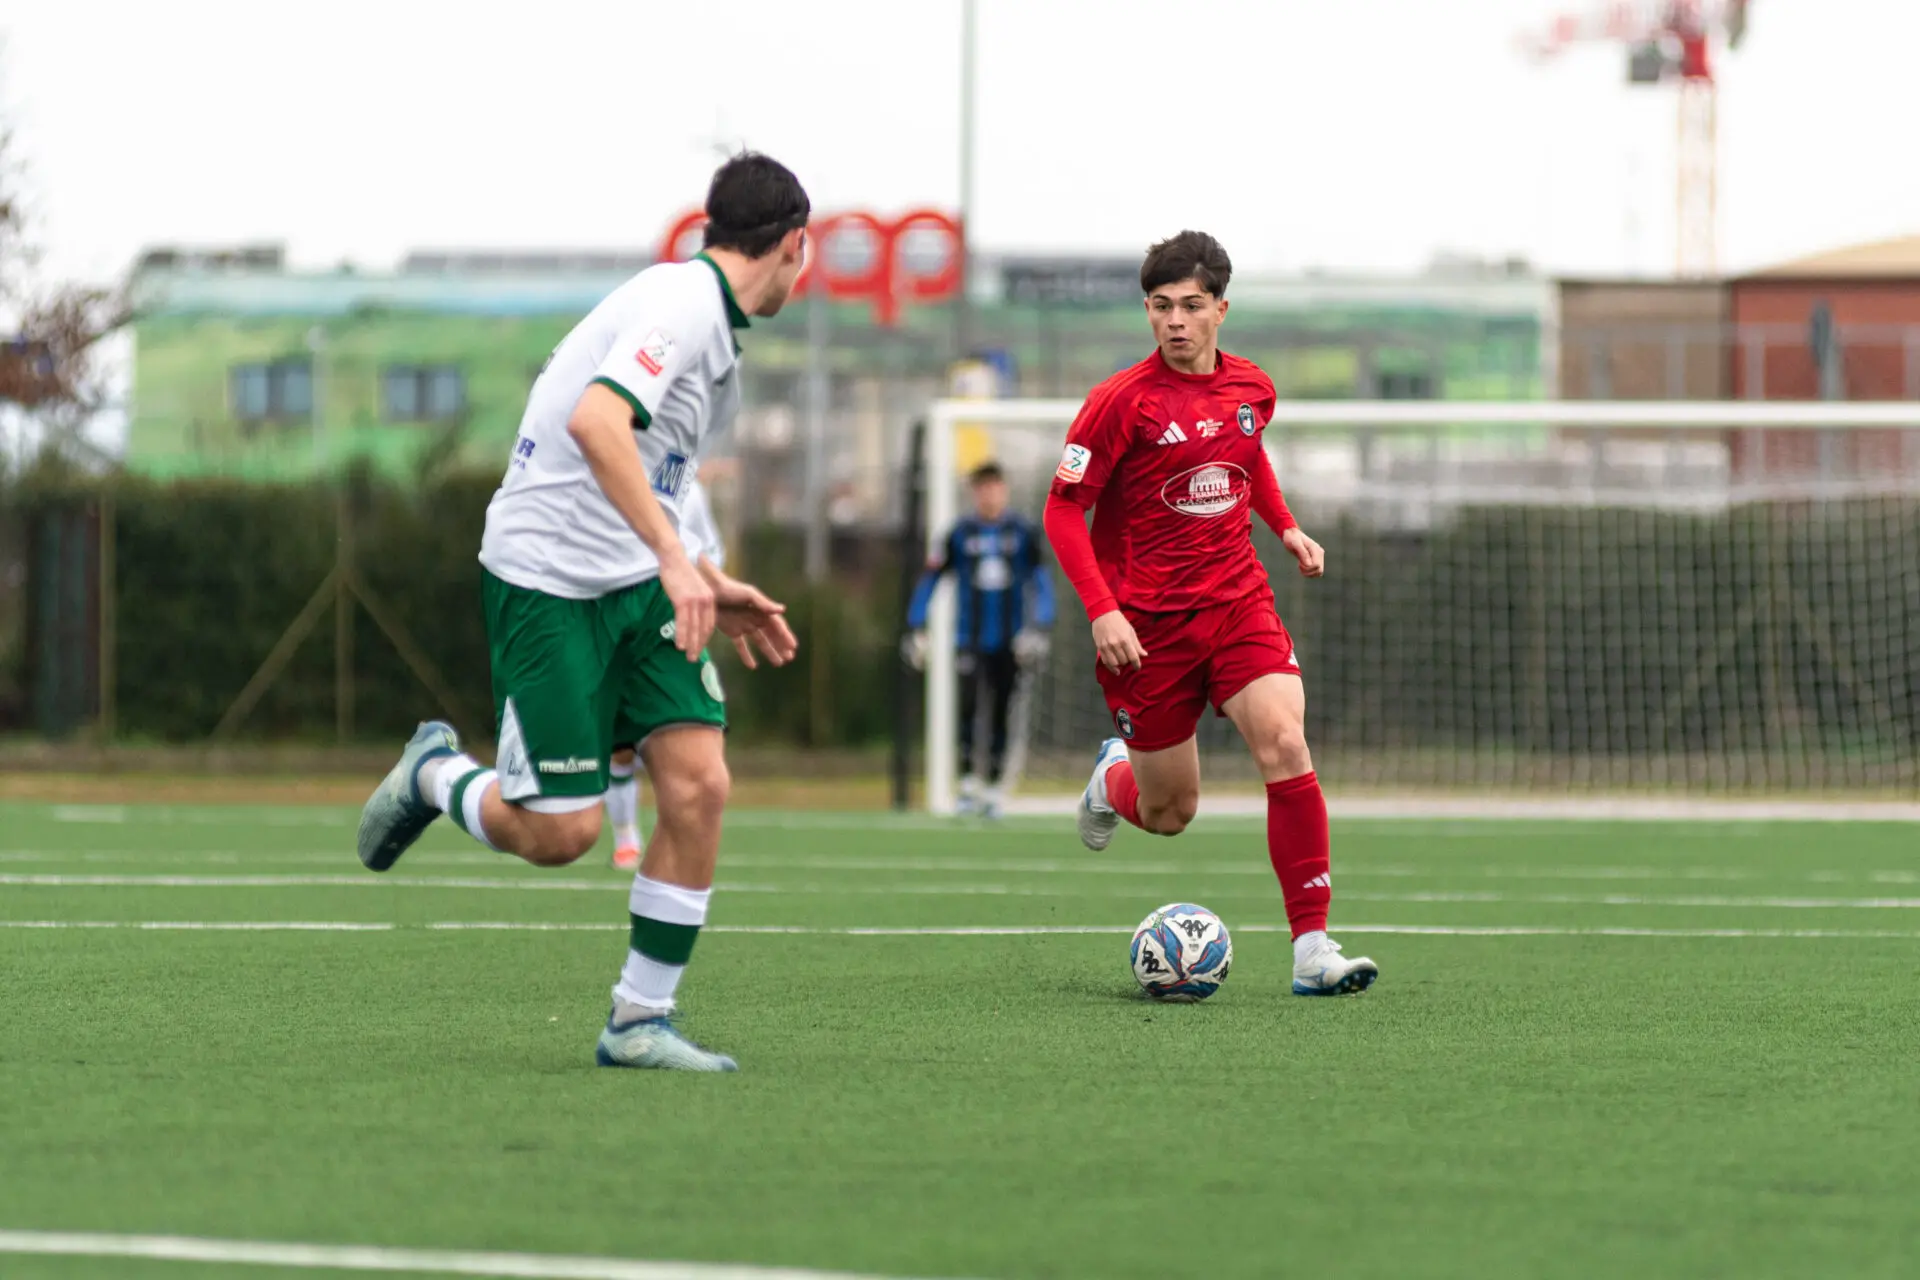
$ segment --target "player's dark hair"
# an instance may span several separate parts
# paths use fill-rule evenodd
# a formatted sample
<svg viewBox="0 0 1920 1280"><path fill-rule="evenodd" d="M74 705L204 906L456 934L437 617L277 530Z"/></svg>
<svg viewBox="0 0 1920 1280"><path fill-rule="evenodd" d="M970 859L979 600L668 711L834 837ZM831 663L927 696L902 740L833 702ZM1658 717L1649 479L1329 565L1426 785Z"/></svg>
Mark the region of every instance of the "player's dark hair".
<svg viewBox="0 0 1920 1280"><path fill-rule="evenodd" d="M811 209L809 197L795 175L778 161L758 152L744 151L728 159L713 175L704 207L708 218L703 235L704 247L733 249L752 259L771 253L785 235L808 224Z"/></svg>
<svg viewBox="0 0 1920 1280"><path fill-rule="evenodd" d="M1005 481L1005 471L998 462L988 461L974 468L968 476L968 484L975 486L993 481Z"/></svg>
<svg viewBox="0 0 1920 1280"><path fill-rule="evenodd" d="M1147 252L1140 277L1143 294L1150 294L1160 287L1193 278L1209 293L1216 297L1224 297L1232 274L1232 264L1223 246L1211 235L1199 231L1186 230L1151 246Z"/></svg>

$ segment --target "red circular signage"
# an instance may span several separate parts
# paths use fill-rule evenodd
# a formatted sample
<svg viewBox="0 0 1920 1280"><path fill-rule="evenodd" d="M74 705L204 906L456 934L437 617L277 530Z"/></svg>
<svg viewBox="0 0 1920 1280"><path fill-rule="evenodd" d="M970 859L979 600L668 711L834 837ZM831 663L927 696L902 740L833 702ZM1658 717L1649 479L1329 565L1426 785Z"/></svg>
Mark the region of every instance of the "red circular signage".
<svg viewBox="0 0 1920 1280"><path fill-rule="evenodd" d="M868 300L878 323L895 324L903 301L929 302L949 299L960 290L962 273L962 229L955 218L933 209L917 209L886 222L867 212L843 212L816 217L809 226L809 260L796 283L795 296L802 296L815 287L825 288L828 297L841 301ZM698 232L707 220L703 211L691 211L670 227L657 256L664 261L684 261L699 251Z"/></svg>

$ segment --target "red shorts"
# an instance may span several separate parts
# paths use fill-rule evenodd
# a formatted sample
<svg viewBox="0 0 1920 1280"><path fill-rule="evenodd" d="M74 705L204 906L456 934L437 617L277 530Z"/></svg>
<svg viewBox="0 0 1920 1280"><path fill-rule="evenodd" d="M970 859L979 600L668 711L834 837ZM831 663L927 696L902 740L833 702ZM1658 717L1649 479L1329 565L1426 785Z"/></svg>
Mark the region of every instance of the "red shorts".
<svg viewBox="0 0 1920 1280"><path fill-rule="evenodd" d="M1233 602L1173 613L1126 612L1146 653L1140 669L1115 673L1096 661L1096 671L1118 734L1138 751L1157 751L1176 746L1195 734L1202 710L1209 702L1221 716L1223 704L1258 678L1268 674L1302 674L1291 639L1267 594L1260 593Z"/></svg>

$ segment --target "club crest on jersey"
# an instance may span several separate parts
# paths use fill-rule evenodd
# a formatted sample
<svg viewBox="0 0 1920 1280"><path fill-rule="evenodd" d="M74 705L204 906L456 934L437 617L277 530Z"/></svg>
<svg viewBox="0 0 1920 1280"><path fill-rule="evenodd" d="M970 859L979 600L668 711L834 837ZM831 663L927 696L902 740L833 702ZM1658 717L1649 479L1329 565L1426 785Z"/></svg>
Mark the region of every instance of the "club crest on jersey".
<svg viewBox="0 0 1920 1280"><path fill-rule="evenodd" d="M1254 411L1250 404L1244 403L1239 406L1237 413L1237 419L1239 427L1243 434L1250 437L1254 435L1257 429Z"/></svg>
<svg viewBox="0 0 1920 1280"><path fill-rule="evenodd" d="M663 331L656 329L646 335L634 358L648 374L656 377L661 375L673 349L673 339Z"/></svg>
<svg viewBox="0 0 1920 1280"><path fill-rule="evenodd" d="M1247 471L1232 463L1210 463L1183 471L1166 481L1161 490L1162 500L1172 509L1182 514L1202 518L1213 518L1226 514L1239 505L1248 484Z"/></svg>

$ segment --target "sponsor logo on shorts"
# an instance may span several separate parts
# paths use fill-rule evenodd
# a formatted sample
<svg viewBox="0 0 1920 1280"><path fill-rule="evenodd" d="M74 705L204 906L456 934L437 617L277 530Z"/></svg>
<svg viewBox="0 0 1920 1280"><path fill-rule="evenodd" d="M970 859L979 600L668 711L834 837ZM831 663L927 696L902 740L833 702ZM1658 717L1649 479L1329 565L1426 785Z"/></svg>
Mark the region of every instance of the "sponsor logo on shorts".
<svg viewBox="0 0 1920 1280"><path fill-rule="evenodd" d="M673 339L664 331L656 329L646 335L634 357L637 363L649 374L656 377L661 375L673 349Z"/></svg>
<svg viewBox="0 0 1920 1280"><path fill-rule="evenodd" d="M1115 711L1114 718L1117 731L1123 739L1130 741L1134 737L1135 729L1131 718L1127 710L1123 708Z"/></svg>
<svg viewBox="0 0 1920 1280"><path fill-rule="evenodd" d="M725 702L725 697L716 666L710 659L703 660L701 674L702 685L709 696L718 702Z"/></svg>
<svg viewBox="0 0 1920 1280"><path fill-rule="evenodd" d="M1091 450L1081 445L1070 444L1065 447L1062 459L1055 473L1055 479L1063 483L1076 484L1083 480L1092 457Z"/></svg>
<svg viewBox="0 0 1920 1280"><path fill-rule="evenodd" d="M1240 504L1247 482L1247 471L1232 463L1210 463L1176 474L1162 486L1161 495L1166 505L1182 514L1202 518L1213 518L1230 512Z"/></svg>
<svg viewBox="0 0 1920 1280"><path fill-rule="evenodd" d="M536 442L530 438L522 436L517 439L511 460L511 465L524 470L535 449Z"/></svg>
<svg viewBox="0 0 1920 1280"><path fill-rule="evenodd" d="M538 763L537 768L540 773L570 775L596 772L599 766L597 760L569 757L563 760L543 760Z"/></svg>
<svg viewBox="0 0 1920 1280"><path fill-rule="evenodd" d="M651 480L651 488L660 495L677 499L682 492L689 469L690 460L686 455L669 451L654 470Z"/></svg>
<svg viewBox="0 0 1920 1280"><path fill-rule="evenodd" d="M1254 411L1250 404L1242 403L1237 410L1237 419L1239 427L1243 434L1250 437L1256 433L1257 425Z"/></svg>

